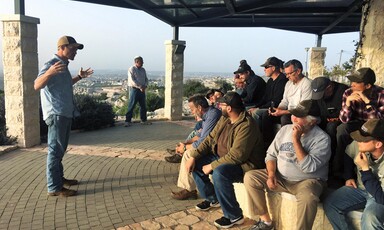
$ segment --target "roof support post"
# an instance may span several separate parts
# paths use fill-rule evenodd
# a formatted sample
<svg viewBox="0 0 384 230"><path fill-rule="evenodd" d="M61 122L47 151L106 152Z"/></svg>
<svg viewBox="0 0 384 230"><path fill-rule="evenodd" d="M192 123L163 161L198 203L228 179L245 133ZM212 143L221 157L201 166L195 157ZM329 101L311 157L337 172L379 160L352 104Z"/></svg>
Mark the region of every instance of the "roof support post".
<svg viewBox="0 0 384 230"><path fill-rule="evenodd" d="M173 40L179 40L179 27L177 26L172 27L174 28L174 35L173 38L174 36Z"/></svg>
<svg viewBox="0 0 384 230"><path fill-rule="evenodd" d="M15 14L25 15L25 7L24 0L14 0Z"/></svg>
<svg viewBox="0 0 384 230"><path fill-rule="evenodd" d="M316 47L321 47L322 39L322 35L318 34L320 35L317 35L317 40Z"/></svg>

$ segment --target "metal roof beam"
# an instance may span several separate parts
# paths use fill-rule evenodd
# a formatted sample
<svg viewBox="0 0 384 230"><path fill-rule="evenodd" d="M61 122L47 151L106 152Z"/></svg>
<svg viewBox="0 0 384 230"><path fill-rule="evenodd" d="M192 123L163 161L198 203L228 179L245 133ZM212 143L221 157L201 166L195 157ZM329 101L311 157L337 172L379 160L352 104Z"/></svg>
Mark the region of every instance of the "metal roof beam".
<svg viewBox="0 0 384 230"><path fill-rule="evenodd" d="M362 3L362 1L360 0L356 0L356 1L352 3L348 11L339 17L334 20L330 25L321 31L318 35L320 36L326 33L338 24L344 20L352 14L357 10L359 9Z"/></svg>
<svg viewBox="0 0 384 230"><path fill-rule="evenodd" d="M235 6L232 0L224 0L226 7L228 11L231 15L235 14L236 12Z"/></svg>

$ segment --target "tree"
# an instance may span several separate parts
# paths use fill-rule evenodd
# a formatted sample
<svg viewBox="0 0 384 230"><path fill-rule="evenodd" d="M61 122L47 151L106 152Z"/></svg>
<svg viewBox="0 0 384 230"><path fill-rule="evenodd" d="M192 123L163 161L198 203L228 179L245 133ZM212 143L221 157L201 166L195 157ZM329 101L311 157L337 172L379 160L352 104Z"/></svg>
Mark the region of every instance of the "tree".
<svg viewBox="0 0 384 230"><path fill-rule="evenodd" d="M229 91L232 91L233 90L233 86L225 80L221 79L219 79L215 81L216 87L221 90L224 94Z"/></svg>
<svg viewBox="0 0 384 230"><path fill-rule="evenodd" d="M183 92L183 96L185 97L189 97L195 94L205 94L208 90L208 88L204 86L204 85L201 81L195 80L187 80L184 85Z"/></svg>

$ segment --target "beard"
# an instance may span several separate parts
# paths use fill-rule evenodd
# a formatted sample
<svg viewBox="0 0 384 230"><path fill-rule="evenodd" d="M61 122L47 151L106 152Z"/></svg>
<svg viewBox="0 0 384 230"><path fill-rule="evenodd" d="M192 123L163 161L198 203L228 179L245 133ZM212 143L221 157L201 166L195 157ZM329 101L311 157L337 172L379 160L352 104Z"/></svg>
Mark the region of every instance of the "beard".
<svg viewBox="0 0 384 230"><path fill-rule="evenodd" d="M222 116L225 116L223 117L228 118L229 116L227 111L226 110L222 110Z"/></svg>

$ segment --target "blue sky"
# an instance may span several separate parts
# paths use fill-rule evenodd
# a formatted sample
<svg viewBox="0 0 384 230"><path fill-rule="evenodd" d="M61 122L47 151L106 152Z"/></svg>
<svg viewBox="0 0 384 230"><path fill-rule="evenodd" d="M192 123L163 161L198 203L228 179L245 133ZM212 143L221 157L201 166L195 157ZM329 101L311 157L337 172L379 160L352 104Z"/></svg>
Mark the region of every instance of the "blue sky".
<svg viewBox="0 0 384 230"><path fill-rule="evenodd" d="M41 19L38 28L38 41L39 67L56 52L56 41L63 35L71 35L79 42L84 44L85 48L78 52L76 59L71 65L71 69L92 67L94 69L126 69L132 65L134 56L141 55L144 59L144 67L149 71L164 71L165 63L165 41L173 38L173 28L159 20L141 11L132 10L65 0L25 0L25 15ZM316 35L264 28L186 28L182 27L179 31L179 39L186 41L184 71L189 72L232 72L238 67L240 59L246 59L256 73L262 73L261 65L269 56L275 56L285 61L296 58L305 65L306 53L305 48L315 46L316 40ZM359 36L358 32L323 36L322 47L327 47L326 66L330 67L339 63L340 51L344 51L341 58L342 63L352 57L354 52L354 40L358 40ZM0 15L14 14L14 0L1 0ZM2 58L2 46L0 46L0 58Z"/></svg>

